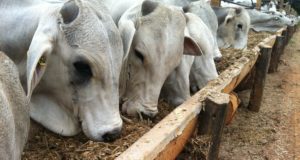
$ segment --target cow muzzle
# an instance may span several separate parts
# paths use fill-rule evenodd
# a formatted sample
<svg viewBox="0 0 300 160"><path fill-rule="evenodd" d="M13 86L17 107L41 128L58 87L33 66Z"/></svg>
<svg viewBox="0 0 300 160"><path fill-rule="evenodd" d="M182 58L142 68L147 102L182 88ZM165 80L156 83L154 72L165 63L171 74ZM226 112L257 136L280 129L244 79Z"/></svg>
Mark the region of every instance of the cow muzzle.
<svg viewBox="0 0 300 160"><path fill-rule="evenodd" d="M128 115L131 116L143 118L153 118L157 115L158 111L157 104L151 105L147 105L136 102L134 102L126 101L122 106L122 111L123 113Z"/></svg>

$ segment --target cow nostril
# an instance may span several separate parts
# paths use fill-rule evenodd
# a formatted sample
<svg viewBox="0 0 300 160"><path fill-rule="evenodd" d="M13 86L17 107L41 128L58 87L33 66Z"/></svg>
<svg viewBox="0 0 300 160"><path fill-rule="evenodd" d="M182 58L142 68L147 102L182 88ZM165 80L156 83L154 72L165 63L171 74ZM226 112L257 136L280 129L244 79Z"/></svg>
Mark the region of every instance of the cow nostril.
<svg viewBox="0 0 300 160"><path fill-rule="evenodd" d="M213 59L215 60L214 61L217 63L221 62L222 58L223 57L217 57Z"/></svg>
<svg viewBox="0 0 300 160"><path fill-rule="evenodd" d="M143 112L141 112L141 115L143 119L145 119L154 120L155 116L155 114L146 114Z"/></svg>
<svg viewBox="0 0 300 160"><path fill-rule="evenodd" d="M103 135L103 140L106 142L112 142L118 138L119 138L121 134L121 130L114 130L114 131L106 133L107 134Z"/></svg>

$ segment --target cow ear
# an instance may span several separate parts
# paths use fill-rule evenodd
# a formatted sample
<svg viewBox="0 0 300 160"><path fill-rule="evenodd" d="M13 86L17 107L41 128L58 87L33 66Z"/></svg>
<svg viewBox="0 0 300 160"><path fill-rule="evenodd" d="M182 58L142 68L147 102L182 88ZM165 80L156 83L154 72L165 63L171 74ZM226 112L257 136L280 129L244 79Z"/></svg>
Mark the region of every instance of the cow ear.
<svg viewBox="0 0 300 160"><path fill-rule="evenodd" d="M233 16L229 14L225 17L225 24L229 24L233 19Z"/></svg>
<svg viewBox="0 0 300 160"><path fill-rule="evenodd" d="M199 56L203 55L204 52L202 50L200 46L195 39L191 35L192 30L198 29L197 28L198 26L195 28L196 23L195 22L192 15L194 14L187 13L185 14L186 22L186 26L184 32L184 54L187 55Z"/></svg>
<svg viewBox="0 0 300 160"><path fill-rule="evenodd" d="M77 17L79 13L79 8L76 4L74 0L70 0L72 1L65 2L60 11L61 16L62 14L63 22L66 24L68 24L74 21Z"/></svg>
<svg viewBox="0 0 300 160"><path fill-rule="evenodd" d="M123 44L124 56L123 60L124 58L125 60L128 55L133 41L133 40L136 30L135 26L132 20L124 19L122 17L118 23L118 26L121 36Z"/></svg>
<svg viewBox="0 0 300 160"><path fill-rule="evenodd" d="M27 73L27 97L29 97L30 98L34 88L36 87L45 72L47 66L48 60L48 58L52 52L55 39L57 31L55 30L56 26L55 27L56 21L53 23L47 19L48 20L41 21L37 28L36 32L35 32L28 50L27 55L27 65L26 69Z"/></svg>
<svg viewBox="0 0 300 160"><path fill-rule="evenodd" d="M236 14L239 15L241 14L242 10L242 8L236 8L235 11Z"/></svg>
<svg viewBox="0 0 300 160"><path fill-rule="evenodd" d="M193 38L189 37L185 37L184 40L184 54L186 55L199 56L203 55L203 52L200 47L195 41Z"/></svg>
<svg viewBox="0 0 300 160"><path fill-rule="evenodd" d="M159 4L159 3L153 1L147 0L145 0L142 4L141 10L142 14L142 16L143 16L147 15L151 13L156 9Z"/></svg>

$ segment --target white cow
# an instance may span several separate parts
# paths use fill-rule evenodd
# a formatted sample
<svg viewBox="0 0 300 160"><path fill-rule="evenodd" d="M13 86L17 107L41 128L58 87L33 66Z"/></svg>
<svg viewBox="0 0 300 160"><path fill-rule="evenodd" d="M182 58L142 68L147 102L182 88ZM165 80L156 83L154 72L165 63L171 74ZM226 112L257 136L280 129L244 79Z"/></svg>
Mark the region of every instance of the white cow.
<svg viewBox="0 0 300 160"><path fill-rule="evenodd" d="M256 31L258 32L260 31L264 31L275 32L281 28L287 25L294 25L295 21L283 15L272 13L270 14L266 13L253 9L247 9L248 12L251 18L251 28Z"/></svg>
<svg viewBox="0 0 300 160"><path fill-rule="evenodd" d="M224 48L232 47L238 49L242 49L246 47L247 47L248 34L250 26L250 18L248 13L247 10L241 7L236 8L232 7L220 8L222 7L213 7L214 11L218 18L218 23L219 25L217 34L218 38L217 37L219 47Z"/></svg>
<svg viewBox="0 0 300 160"><path fill-rule="evenodd" d="M19 79L19 75L16 67L14 64L4 53L0 52L0 160L17 160L21 159L21 154L25 145L28 135L30 122L29 111L29 106L28 101Z"/></svg>
<svg viewBox="0 0 300 160"><path fill-rule="evenodd" d="M215 38L214 42L211 42L215 49L218 50L217 37L218 21L216 16L213 10L210 5L210 1L202 0L158 0L166 4L178 6L183 8L184 12L192 13L196 15L201 18L201 19L209 28ZM217 51L212 54L214 54L214 57L217 61L221 59L222 56L220 52L218 51ZM206 37L201 37L204 39L206 39Z"/></svg>
<svg viewBox="0 0 300 160"><path fill-rule="evenodd" d="M184 36L184 31L186 24L186 20L183 11L175 7L165 5L161 3L152 1L132 1L128 0L120 3L129 6L129 4L135 4L129 7L121 16L112 12L127 8L116 3L115 6L120 6L120 9L109 7L115 20L119 19L118 26L123 40L124 50L124 61L121 76L121 97L124 102L122 105L122 111L130 115L134 115L143 114L147 116L152 117L158 113L157 104L160 92L164 82L169 74L178 66L184 53L188 53L194 55L201 54L200 48L198 46L191 38Z"/></svg>
<svg viewBox="0 0 300 160"><path fill-rule="evenodd" d="M214 61L214 55L217 55L213 52L218 52L220 53L219 49L212 45L215 39L213 35L210 30L199 17L192 13L186 13L185 15L187 23L186 35L190 36L197 44L201 48L203 55L195 57L185 56L183 58L180 65L173 71L166 81L162 90L161 97L167 100L172 106L177 106L184 102L190 95L190 88L193 93L204 87L208 81L212 80L218 77L218 75Z"/></svg>
<svg viewBox="0 0 300 160"><path fill-rule="evenodd" d="M1 21L0 26L0 50L5 51L10 58L17 64L23 86L27 92L28 97L32 97L30 103L31 107L30 114L32 118L53 132L66 136L71 136L80 132L81 128L90 139L100 141L104 140L109 141L115 139L121 131L122 123L119 112L119 77L122 61L122 43L120 35L106 7L99 0L71 0L67 2L58 0L51 0L47 1L37 0L0 0L0 17Z"/></svg>

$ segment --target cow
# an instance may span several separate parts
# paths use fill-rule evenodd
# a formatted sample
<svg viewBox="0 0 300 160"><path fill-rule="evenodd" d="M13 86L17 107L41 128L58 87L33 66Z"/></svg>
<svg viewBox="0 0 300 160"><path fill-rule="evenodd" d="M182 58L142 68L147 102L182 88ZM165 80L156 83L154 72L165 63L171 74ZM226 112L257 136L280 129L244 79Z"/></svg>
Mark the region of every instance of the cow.
<svg viewBox="0 0 300 160"><path fill-rule="evenodd" d="M229 7L223 8L217 7L213 7L213 9L218 18L218 22L219 28L218 26L217 36L218 46L222 48L226 48L231 47L238 49L242 49L247 47L248 34L250 26L250 17L246 9L240 7L234 8L236 7Z"/></svg>
<svg viewBox="0 0 300 160"><path fill-rule="evenodd" d="M15 65L4 53L0 52L0 129L0 153L1 159L6 160L17 160L21 159L21 155L27 139L30 125L29 106L29 102L19 80L19 75L17 69Z"/></svg>
<svg viewBox="0 0 300 160"><path fill-rule="evenodd" d="M215 41L210 43L213 44L216 51L214 52L213 52L215 60L218 61L220 61L222 57L221 53L218 51L217 36L218 23L217 18L215 14L210 5L210 1L200 0L159 0L162 2L166 4L173 5L180 7L182 7L183 11L187 13L192 13L196 15L201 18L201 19L208 27L212 33L214 37ZM204 40L207 37L203 37ZM201 31L201 29L198 30Z"/></svg>
<svg viewBox="0 0 300 160"><path fill-rule="evenodd" d="M0 3L1 18L0 29L0 50L2 50L17 64L22 84L30 101L30 117L51 131L64 136L74 136L82 130L86 136L92 140L99 141L110 141L116 139L121 132L122 122L119 111L119 77L121 69L123 52L122 47L122 42L120 34L110 15L108 10L102 2L97 0L72 0L68 1L58 0L14 0L6 1L2 0Z"/></svg>
<svg viewBox="0 0 300 160"><path fill-rule="evenodd" d="M218 22L216 16L214 12L208 3L203 1L199 1L190 3L190 1L166 0L161 0L164 4L177 6L178 7L182 7L185 12L185 17L187 22L186 29L186 35L192 39L198 44L202 51L204 55L200 57L193 57L186 55L181 59L180 65L175 68L168 77L164 83L163 87L161 91L160 98L164 99L172 106L177 106L184 102L188 98L190 97L190 71L192 66L197 68L193 68L193 73L191 73L193 80L191 84L192 91L195 92L201 88L210 80L214 79L218 76L215 65L214 59L220 59L222 55L219 50L216 41L216 35ZM193 16L193 13L197 14L198 17ZM204 22L202 21L202 17L206 21ZM210 26L209 29L206 25Z"/></svg>
<svg viewBox="0 0 300 160"><path fill-rule="evenodd" d="M288 25L294 25L295 21L283 15L279 14L275 14L274 12L270 14L266 13L253 9L247 9L248 12L251 18L251 28L255 31L259 32L262 31L275 32L281 28Z"/></svg>
<svg viewBox="0 0 300 160"><path fill-rule="evenodd" d="M183 11L175 7L166 5L158 2L146 0L146 1L133 0L133 1L128 0L120 3L125 5L114 4L114 7L110 7L111 13L116 21L123 41L124 49L123 67L122 68L120 82L120 94L122 102L122 112L129 115L134 116L143 115L147 117L154 117L158 112L157 104L160 92L164 82L169 74L179 65L183 54L187 53L193 55L198 55L202 53L198 45L189 37L185 37L184 33L186 22ZM120 15L120 10L128 7L126 11ZM120 7L120 9L114 8L115 7ZM113 11L119 11L116 13Z"/></svg>
<svg viewBox="0 0 300 160"><path fill-rule="evenodd" d="M186 35L190 36L199 46L203 53L203 55L194 57L184 56L180 64L171 74L167 79L164 84L161 95L165 100L173 106L177 106L184 102L188 98L190 97L190 88L193 94L194 93L202 88L211 80L216 79L218 76L214 60L215 51L220 53L219 49L212 45L215 40L213 35L210 30L205 24L199 17L192 13L185 13L187 25Z"/></svg>

